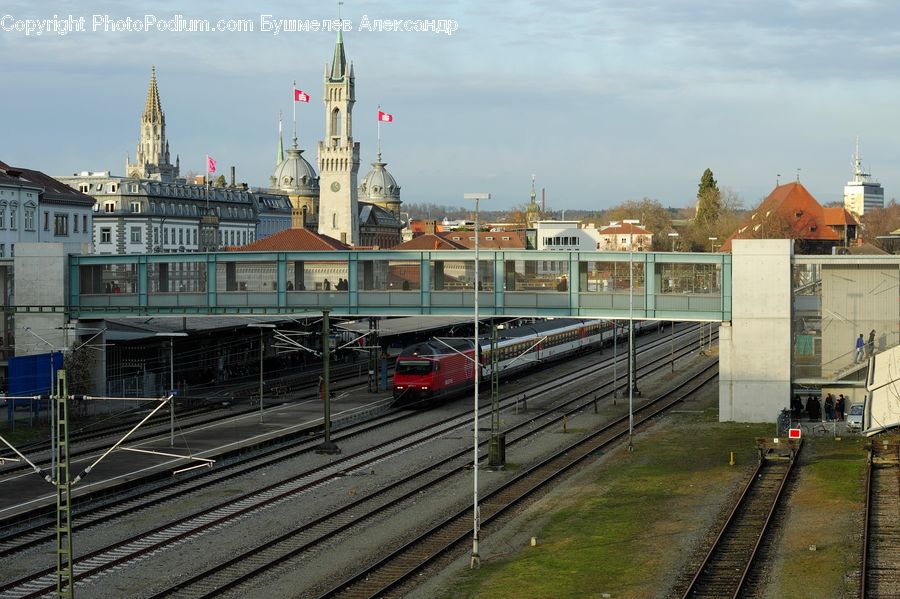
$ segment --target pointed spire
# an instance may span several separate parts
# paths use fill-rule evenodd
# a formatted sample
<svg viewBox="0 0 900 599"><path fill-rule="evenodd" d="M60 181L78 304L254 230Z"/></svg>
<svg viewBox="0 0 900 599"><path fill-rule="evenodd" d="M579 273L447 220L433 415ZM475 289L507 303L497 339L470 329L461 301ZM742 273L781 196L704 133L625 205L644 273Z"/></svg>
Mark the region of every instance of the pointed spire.
<svg viewBox="0 0 900 599"><path fill-rule="evenodd" d="M535 174L532 174L532 184L531 188L530 197L531 204L535 204L536 203Z"/></svg>
<svg viewBox="0 0 900 599"><path fill-rule="evenodd" d="M153 120L159 120L162 116L162 112L155 73L155 65L152 65L151 70L151 80L148 90L144 113L144 117Z"/></svg>
<svg viewBox="0 0 900 599"><path fill-rule="evenodd" d="M283 141L282 130L282 115L280 110L279 113L278 138L278 147L276 161L276 166L281 163L284 159Z"/></svg>
<svg viewBox="0 0 900 599"><path fill-rule="evenodd" d="M336 45L333 60L331 66L330 79L333 81L339 81L343 79L346 73L347 66L342 37L342 28L338 29Z"/></svg>

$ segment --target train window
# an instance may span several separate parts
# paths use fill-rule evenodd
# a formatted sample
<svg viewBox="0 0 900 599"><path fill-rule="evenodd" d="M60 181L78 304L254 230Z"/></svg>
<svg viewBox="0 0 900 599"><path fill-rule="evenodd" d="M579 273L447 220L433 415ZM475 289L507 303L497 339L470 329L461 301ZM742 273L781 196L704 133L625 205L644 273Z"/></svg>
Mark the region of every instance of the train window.
<svg viewBox="0 0 900 599"><path fill-rule="evenodd" d="M402 360L397 363L396 370L396 374L406 374L421 375L430 373L432 370L431 361L425 360Z"/></svg>

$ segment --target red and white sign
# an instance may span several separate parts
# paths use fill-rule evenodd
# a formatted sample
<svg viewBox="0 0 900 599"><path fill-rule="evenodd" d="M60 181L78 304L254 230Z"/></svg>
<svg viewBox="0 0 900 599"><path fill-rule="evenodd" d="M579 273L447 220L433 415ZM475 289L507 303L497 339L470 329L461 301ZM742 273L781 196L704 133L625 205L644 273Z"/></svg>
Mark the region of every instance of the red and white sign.
<svg viewBox="0 0 900 599"><path fill-rule="evenodd" d="M791 439L800 439L801 437L801 429L799 428L791 428L788 432L788 438Z"/></svg>
<svg viewBox="0 0 900 599"><path fill-rule="evenodd" d="M378 111L378 120L381 122L392 122L393 120L393 115L391 114L386 113L382 111Z"/></svg>
<svg viewBox="0 0 900 599"><path fill-rule="evenodd" d="M294 88L294 101L299 102L308 103L310 98L309 94L306 93L301 90Z"/></svg>

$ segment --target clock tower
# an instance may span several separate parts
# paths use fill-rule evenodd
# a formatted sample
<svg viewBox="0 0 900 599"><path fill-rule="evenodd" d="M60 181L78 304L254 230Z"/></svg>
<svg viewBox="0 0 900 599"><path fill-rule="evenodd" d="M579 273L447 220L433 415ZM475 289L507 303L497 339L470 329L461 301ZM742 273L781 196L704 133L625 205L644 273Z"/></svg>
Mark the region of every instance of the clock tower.
<svg viewBox="0 0 900 599"><path fill-rule="evenodd" d="M357 176L360 163L359 156L359 143L352 140L352 108L355 101L355 91L353 66L346 61L342 38L342 32L339 28L331 69L326 65L324 80L325 126L325 139L318 143L318 163L320 178L318 232L330 236L350 245L359 245L359 234L357 186Z"/></svg>

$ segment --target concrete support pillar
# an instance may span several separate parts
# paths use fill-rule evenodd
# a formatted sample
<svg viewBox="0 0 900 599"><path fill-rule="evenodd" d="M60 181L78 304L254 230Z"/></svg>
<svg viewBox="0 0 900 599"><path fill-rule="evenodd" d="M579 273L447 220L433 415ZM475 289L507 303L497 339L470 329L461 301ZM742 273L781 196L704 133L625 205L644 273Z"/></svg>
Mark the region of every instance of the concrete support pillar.
<svg viewBox="0 0 900 599"><path fill-rule="evenodd" d="M792 240L734 240L733 245L732 297L732 324L720 328L719 421L757 422L774 422L781 409L789 407L791 384L791 338L792 304L791 272Z"/></svg>

